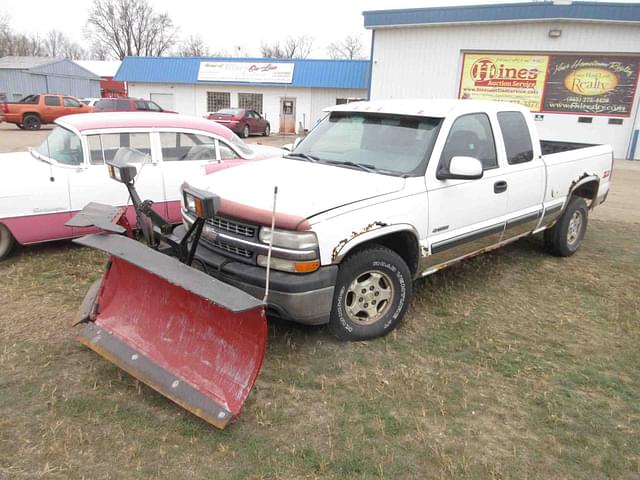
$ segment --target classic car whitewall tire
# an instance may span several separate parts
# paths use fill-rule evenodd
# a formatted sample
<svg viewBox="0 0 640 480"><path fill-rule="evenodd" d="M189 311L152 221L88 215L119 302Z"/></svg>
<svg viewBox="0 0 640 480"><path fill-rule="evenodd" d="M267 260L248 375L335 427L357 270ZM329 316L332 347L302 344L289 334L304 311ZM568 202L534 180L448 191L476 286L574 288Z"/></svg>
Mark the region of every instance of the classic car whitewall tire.
<svg viewBox="0 0 640 480"><path fill-rule="evenodd" d="M4 224L0 224L0 260L1 260L8 256L15 242L15 240L13 236L9 230Z"/></svg>

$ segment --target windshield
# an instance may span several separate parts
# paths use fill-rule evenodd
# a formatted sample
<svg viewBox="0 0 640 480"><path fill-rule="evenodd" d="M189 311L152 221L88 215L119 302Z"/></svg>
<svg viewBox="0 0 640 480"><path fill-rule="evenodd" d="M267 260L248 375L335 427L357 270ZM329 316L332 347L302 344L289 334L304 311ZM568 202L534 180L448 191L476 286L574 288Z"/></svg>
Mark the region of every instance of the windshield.
<svg viewBox="0 0 640 480"><path fill-rule="evenodd" d="M250 157L254 155L254 151L244 142L235 134L233 134L229 140L232 144L238 150L245 156Z"/></svg>
<svg viewBox="0 0 640 480"><path fill-rule="evenodd" d="M428 117L416 117L365 112L333 112L313 129L305 139L298 145L292 155L303 154L319 161L338 165L367 167L381 173L412 176L423 175L436 138L441 119Z"/></svg>
<svg viewBox="0 0 640 480"><path fill-rule="evenodd" d="M40 155L66 165L80 165L83 161L83 155L80 137L74 133L57 125L40 145L34 149Z"/></svg>

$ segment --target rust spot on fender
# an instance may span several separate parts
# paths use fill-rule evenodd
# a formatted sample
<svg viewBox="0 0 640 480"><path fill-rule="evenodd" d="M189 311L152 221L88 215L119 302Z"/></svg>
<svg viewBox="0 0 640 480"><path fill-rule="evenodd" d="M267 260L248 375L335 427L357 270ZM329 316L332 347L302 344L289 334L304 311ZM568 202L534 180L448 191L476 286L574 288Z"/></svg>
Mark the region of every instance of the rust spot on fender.
<svg viewBox="0 0 640 480"><path fill-rule="evenodd" d="M336 258L338 257L339 253L346 244L355 238L361 235L369 232L376 229L388 226L388 224L380 221L376 221L369 224L362 229L358 232L353 231L350 237L340 240L337 245L333 248L332 255L332 262L335 262Z"/></svg>

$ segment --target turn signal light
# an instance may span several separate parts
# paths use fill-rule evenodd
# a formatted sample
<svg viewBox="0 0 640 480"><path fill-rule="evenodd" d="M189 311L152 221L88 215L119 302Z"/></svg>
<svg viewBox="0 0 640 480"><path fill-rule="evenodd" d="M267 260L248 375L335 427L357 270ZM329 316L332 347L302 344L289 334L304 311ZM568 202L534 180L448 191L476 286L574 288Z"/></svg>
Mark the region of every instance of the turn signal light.
<svg viewBox="0 0 640 480"><path fill-rule="evenodd" d="M312 260L314 261L295 262L295 271L299 273L309 273L315 271L319 268L320 264L319 260Z"/></svg>

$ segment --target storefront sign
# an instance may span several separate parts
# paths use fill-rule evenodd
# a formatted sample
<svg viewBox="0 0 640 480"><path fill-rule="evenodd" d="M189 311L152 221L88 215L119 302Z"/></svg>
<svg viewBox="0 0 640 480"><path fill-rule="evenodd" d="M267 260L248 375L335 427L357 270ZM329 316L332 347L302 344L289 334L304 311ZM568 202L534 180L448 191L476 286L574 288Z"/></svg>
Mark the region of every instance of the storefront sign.
<svg viewBox="0 0 640 480"><path fill-rule="evenodd" d="M464 58L459 93L459 98L482 100L498 100L515 102L526 106L533 111L540 111L543 95L545 74L547 69L548 59L546 55L476 53L465 53Z"/></svg>
<svg viewBox="0 0 640 480"><path fill-rule="evenodd" d="M638 77L638 57L618 56L559 55L551 55L546 83L543 108L547 112L572 113L613 116L630 116Z"/></svg>
<svg viewBox="0 0 640 480"><path fill-rule="evenodd" d="M201 61L197 79L201 81L243 82L254 83L292 83L295 63L284 63L276 62L272 63L252 62L219 62Z"/></svg>
<svg viewBox="0 0 640 480"><path fill-rule="evenodd" d="M558 54L534 55L515 53L510 54L486 52L482 53L468 53L464 54L459 93L459 98L509 101L524 105L534 112L621 116L631 115L638 76L639 56Z"/></svg>

